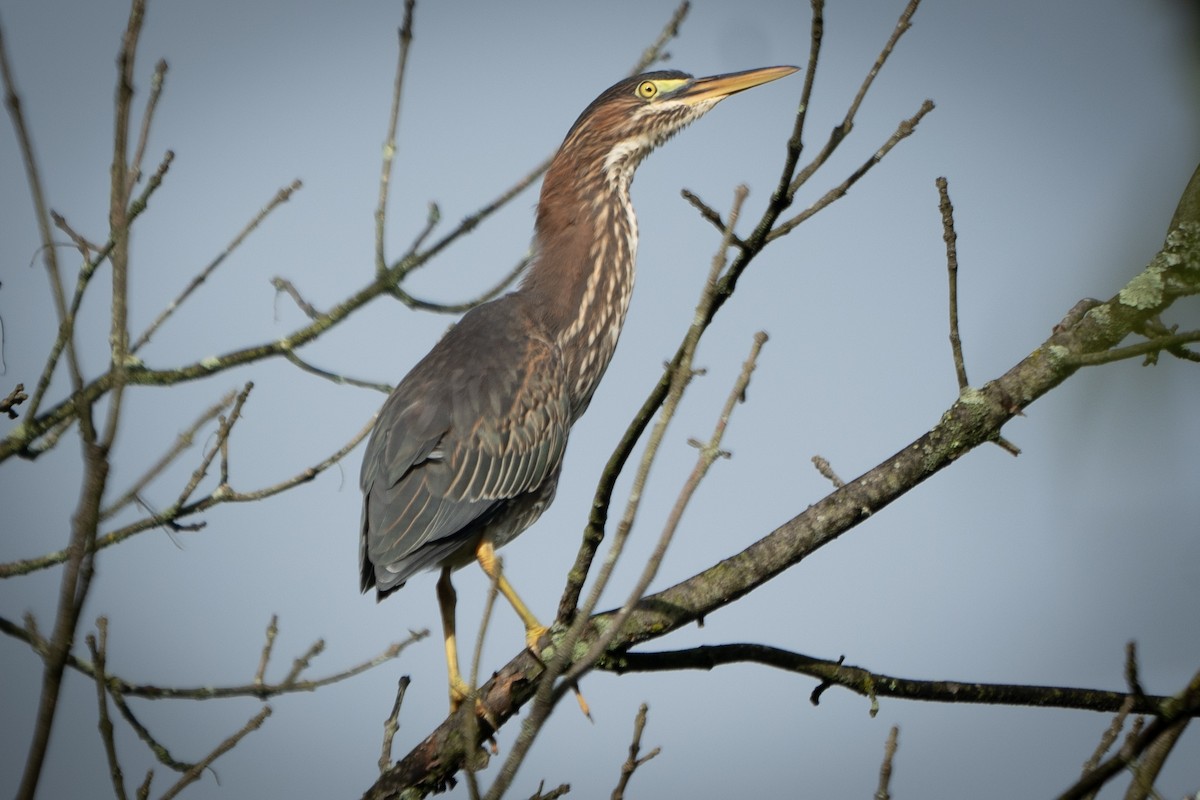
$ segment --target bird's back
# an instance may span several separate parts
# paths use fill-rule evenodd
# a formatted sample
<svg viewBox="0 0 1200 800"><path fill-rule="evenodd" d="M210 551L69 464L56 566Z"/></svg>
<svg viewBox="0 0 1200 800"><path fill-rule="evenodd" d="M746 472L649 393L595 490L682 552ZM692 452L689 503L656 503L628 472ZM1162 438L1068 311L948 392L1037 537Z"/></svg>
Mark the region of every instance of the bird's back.
<svg viewBox="0 0 1200 800"><path fill-rule="evenodd" d="M486 532L498 546L529 527L552 498L570 425L570 407L562 354L526 306L520 293L513 293L470 311L397 386L384 405L365 452L360 480L364 495L360 547L362 590L375 586L380 597L399 588L413 574L425 568L469 562L479 538Z"/></svg>

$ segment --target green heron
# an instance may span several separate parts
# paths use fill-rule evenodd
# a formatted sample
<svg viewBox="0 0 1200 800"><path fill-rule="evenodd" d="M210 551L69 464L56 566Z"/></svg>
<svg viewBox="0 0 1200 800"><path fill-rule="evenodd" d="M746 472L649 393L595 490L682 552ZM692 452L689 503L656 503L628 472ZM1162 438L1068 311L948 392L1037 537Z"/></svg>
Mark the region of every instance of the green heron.
<svg viewBox="0 0 1200 800"><path fill-rule="evenodd" d="M729 95L792 74L796 67L779 66L698 79L679 71L657 71L621 81L594 99L572 126L545 175L537 210L533 261L517 290L468 312L401 381L383 405L363 459L360 482L364 497L360 541L361 589L376 588L378 600L402 587L409 577L424 569L440 568L437 593L443 624L452 710L469 694L459 670L455 637L453 571L476 559L523 621L527 645L536 653L538 640L546 632L500 572L494 551L528 528L553 500L570 429L586 410L613 354L626 314L634 279L637 224L628 192L636 167L649 152Z"/></svg>

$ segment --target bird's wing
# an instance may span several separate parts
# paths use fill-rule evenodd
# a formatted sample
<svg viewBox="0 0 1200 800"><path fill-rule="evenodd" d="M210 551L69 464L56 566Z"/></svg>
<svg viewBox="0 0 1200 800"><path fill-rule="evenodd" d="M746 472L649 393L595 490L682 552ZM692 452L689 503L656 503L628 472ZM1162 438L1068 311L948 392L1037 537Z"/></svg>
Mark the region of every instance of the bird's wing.
<svg viewBox="0 0 1200 800"><path fill-rule="evenodd" d="M361 549L363 590L375 584L381 592L397 588L414 572L436 565L466 542L472 524L504 502L533 491L552 478L561 461L570 423L565 374L559 351L520 311L520 306L505 299L473 310L407 375L385 403L364 455L361 483L364 494Z"/></svg>

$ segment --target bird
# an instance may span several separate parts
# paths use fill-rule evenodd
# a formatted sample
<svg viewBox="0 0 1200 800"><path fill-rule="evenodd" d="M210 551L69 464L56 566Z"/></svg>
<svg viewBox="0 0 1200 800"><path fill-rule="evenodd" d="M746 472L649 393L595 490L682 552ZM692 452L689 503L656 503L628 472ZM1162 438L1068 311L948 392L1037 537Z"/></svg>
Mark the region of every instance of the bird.
<svg viewBox="0 0 1200 800"><path fill-rule="evenodd" d="M436 587L443 631L452 713L470 694L458 665L452 572L476 560L523 622L527 647L537 654L539 639L547 632L502 574L495 551L531 526L554 499L570 429L584 414L617 346L634 283L638 228L629 192L635 169L649 153L728 96L794 73L797 67L777 66L699 78L674 70L649 72L617 82L588 105L571 127L546 172L537 206L531 261L517 289L467 312L394 388L379 413L363 457L360 478L363 501L360 531L361 590L383 600L421 570L440 569Z"/></svg>

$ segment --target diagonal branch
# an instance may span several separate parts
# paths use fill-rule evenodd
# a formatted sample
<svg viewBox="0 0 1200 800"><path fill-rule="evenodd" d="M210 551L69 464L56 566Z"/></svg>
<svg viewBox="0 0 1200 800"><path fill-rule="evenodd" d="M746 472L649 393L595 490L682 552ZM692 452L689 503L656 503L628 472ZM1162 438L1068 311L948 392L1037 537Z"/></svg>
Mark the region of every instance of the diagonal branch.
<svg viewBox="0 0 1200 800"><path fill-rule="evenodd" d="M1048 340L997 379L960 395L932 429L870 471L823 498L746 549L696 575L640 601L606 651L611 657L697 621L742 597L793 566L982 444L994 440L1009 420L1078 371L1072 356L1110 349L1180 297L1200 293L1200 220L1188 220L1170 233L1163 251L1116 296L1057 326ZM402 790L419 797L444 785L491 732L490 726L481 722L478 741L466 742L461 738L462 721L457 715L446 721L374 784L364 797L374 800L399 797ZM559 631L540 659L525 651L511 661L478 691L495 722L502 724L537 692L544 663L560 645L563 634ZM574 653L602 637L614 624L615 610L593 616ZM462 707L459 714L474 713L474 708Z"/></svg>

